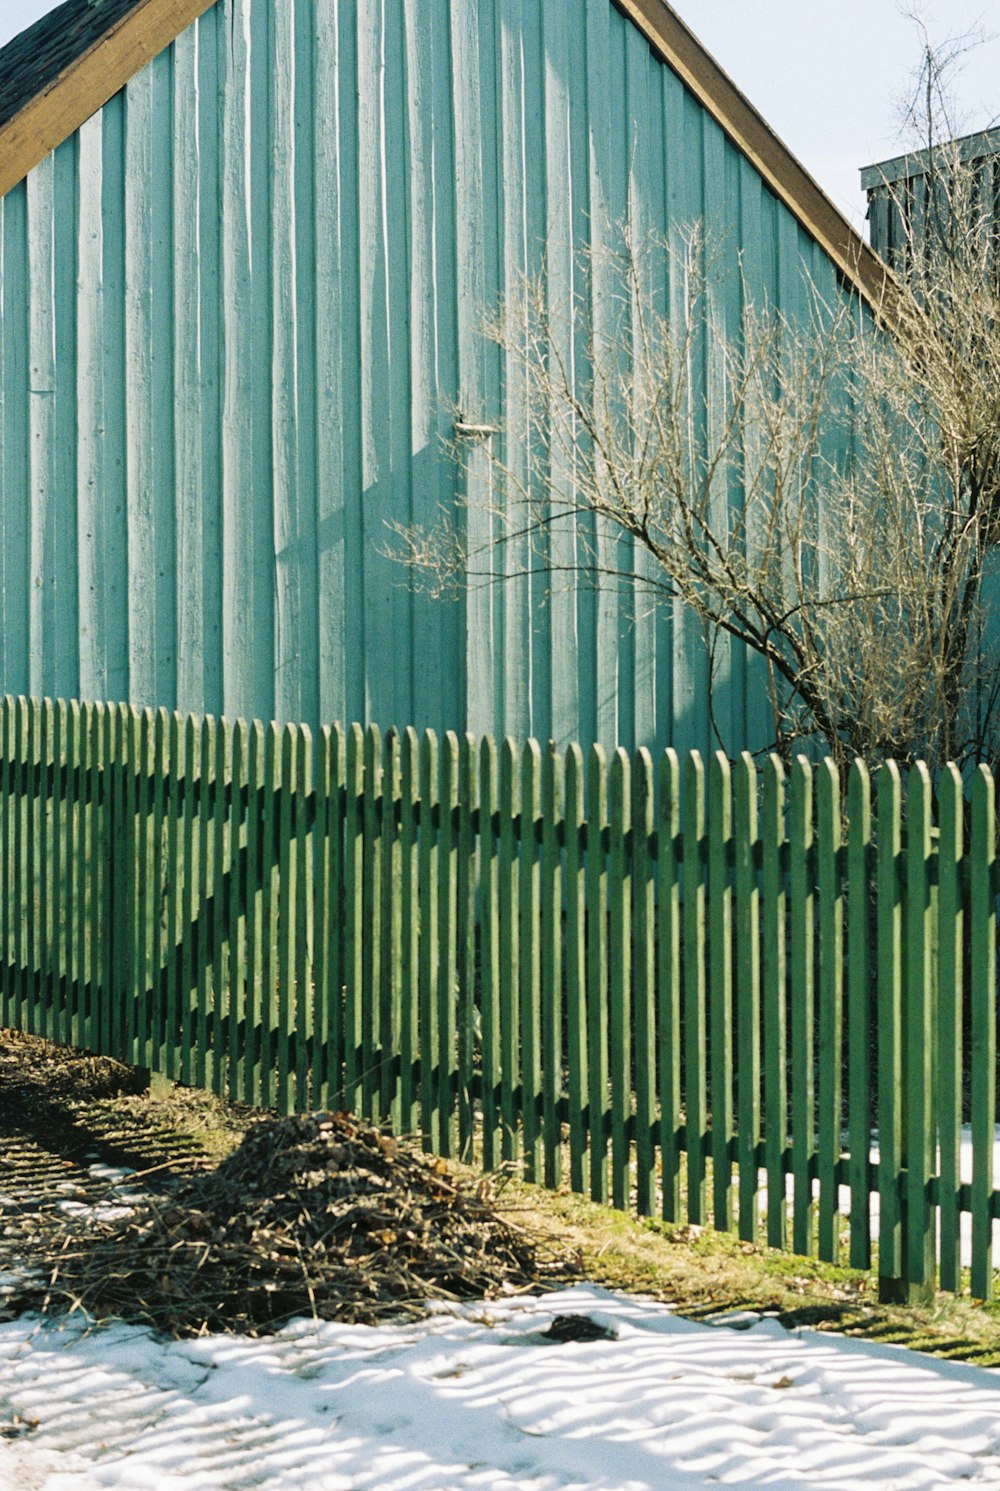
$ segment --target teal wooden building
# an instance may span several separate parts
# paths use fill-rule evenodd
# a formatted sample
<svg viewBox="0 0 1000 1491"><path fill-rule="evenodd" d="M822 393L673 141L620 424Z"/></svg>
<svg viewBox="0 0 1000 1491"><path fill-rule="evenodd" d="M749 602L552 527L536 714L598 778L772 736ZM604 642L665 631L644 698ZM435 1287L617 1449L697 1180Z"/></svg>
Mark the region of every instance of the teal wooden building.
<svg viewBox="0 0 1000 1491"><path fill-rule="evenodd" d="M503 368L479 335L480 318L522 271L545 261L557 292L575 275L574 249L628 213L644 233L701 219L743 261L749 284L787 310L804 299L804 273L828 291L878 274L871 253L663 0L69 0L0 53L0 676L4 691L107 699L232 715L326 722L334 718L632 744L711 748L706 645L689 618L666 607L634 615L626 596L579 587L547 595L544 578L519 579L445 603L415 592L408 572L384 554L387 521L429 522L467 480L444 451L456 417L487 424L503 411ZM759 677L735 652L717 670L714 713L729 750L762 744L771 733Z"/></svg>

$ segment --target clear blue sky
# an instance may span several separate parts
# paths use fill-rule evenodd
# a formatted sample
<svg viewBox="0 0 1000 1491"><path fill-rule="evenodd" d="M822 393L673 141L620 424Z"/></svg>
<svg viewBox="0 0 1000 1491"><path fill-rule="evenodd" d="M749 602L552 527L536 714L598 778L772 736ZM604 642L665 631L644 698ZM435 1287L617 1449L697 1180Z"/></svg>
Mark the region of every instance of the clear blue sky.
<svg viewBox="0 0 1000 1491"><path fill-rule="evenodd" d="M918 5L890 0L672 0L674 8L841 209L859 225L866 206L858 185L858 168L891 157L914 142L901 139L900 101L921 58L920 32L904 12L919 9L933 46L941 49L949 38L983 28L989 38L959 60L952 75L959 133L982 129L1000 121L1000 9L994 0L928 0Z"/></svg>
<svg viewBox="0 0 1000 1491"><path fill-rule="evenodd" d="M791 149L813 173L837 204L859 225L865 208L858 184L858 167L896 154L901 143L898 102L921 55L917 29L902 13L907 0L716 0L673 0L676 9ZM986 127L1000 118L1000 35L970 53L955 80L958 115L963 131ZM1000 9L993 0L916 0L936 46L948 36L983 24L1000 32ZM54 6L55 0L0 0L0 45Z"/></svg>

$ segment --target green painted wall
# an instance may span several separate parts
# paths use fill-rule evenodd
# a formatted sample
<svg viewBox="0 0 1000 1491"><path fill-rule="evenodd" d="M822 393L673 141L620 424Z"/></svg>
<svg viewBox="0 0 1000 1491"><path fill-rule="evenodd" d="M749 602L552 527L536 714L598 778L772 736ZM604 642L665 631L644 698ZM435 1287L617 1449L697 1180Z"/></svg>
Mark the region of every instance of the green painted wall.
<svg viewBox="0 0 1000 1491"><path fill-rule="evenodd" d="M412 593L406 571L380 554L389 517L427 522L456 495L457 470L442 450L456 402L469 419L496 415L505 371L476 333L481 311L546 250L555 292L568 290L588 227L632 214L642 232L699 219L742 254L749 283L789 311L804 303L803 265L828 294L835 287L832 266L610 0L222 0L0 203L0 679L3 689L308 721L358 720L710 749L706 649L693 622L666 609L632 619L626 598L585 588L544 596L541 581L519 579L447 604ZM730 750L768 739L761 681L752 659L721 654L714 714ZM473 507L486 464L471 469Z"/></svg>

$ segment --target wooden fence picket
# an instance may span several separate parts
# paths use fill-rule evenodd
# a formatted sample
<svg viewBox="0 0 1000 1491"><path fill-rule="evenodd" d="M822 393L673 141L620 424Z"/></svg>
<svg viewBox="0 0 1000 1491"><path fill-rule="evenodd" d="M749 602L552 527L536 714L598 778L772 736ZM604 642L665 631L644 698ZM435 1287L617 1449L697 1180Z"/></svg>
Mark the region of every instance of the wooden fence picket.
<svg viewBox="0 0 1000 1491"><path fill-rule="evenodd" d="M14 703L12 726L13 829L11 846L13 870L11 878L12 890L12 937L13 965L11 985L13 999L11 1022L22 1029L26 1024L26 983L28 968L26 917L27 882L26 843L28 836L26 821L29 806L27 701L19 697Z"/></svg>
<svg viewBox="0 0 1000 1491"><path fill-rule="evenodd" d="M361 974L358 1040L360 1055L361 1110L370 1120L378 1117L382 1040L379 1018L382 947L381 894L383 847L382 736L377 726L371 724L364 735L361 784L360 789L363 803L360 827L362 872L361 889Z"/></svg>
<svg viewBox="0 0 1000 1491"><path fill-rule="evenodd" d="M877 989L878 1085L877 1123L879 1151L878 1174L879 1202L879 1269L880 1291L887 1299L900 1298L904 1292L901 1190L902 1160L902 1052L903 974L901 777L894 761L881 766L878 778L877 817L877 857L878 963Z"/></svg>
<svg viewBox="0 0 1000 1491"><path fill-rule="evenodd" d="M428 1151L497 1167L520 1159L526 1178L558 1188L567 1152L570 1188L637 1213L737 1230L748 1243L762 1234L759 1171L766 1171L766 1241L834 1261L840 1254L842 1187L850 1189L850 1264L867 1269L874 1255L869 1208L878 1194L878 1288L887 1300L963 1286L962 1221L971 1217L973 1295L993 1294L992 1230L1000 1205L994 1173L997 855L994 776L982 766L967 781L951 766L934 783L925 765L882 765L874 782L857 760L842 781L833 762L756 763L663 752L591 749L393 729L263 725L109 705L6 697L0 709L0 1021L265 1107L342 1106L420 1138ZM972 1184L961 1180L963 1089L970 1093Z"/></svg>
<svg viewBox="0 0 1000 1491"><path fill-rule="evenodd" d="M250 728L248 763L248 804L246 824L247 850L246 854L247 876L246 900L247 912L247 979L244 1009L244 1090L246 1102L261 1103L263 1088L263 1022L265 950L264 885L266 854L264 805L267 797L267 749L265 732L261 722L254 722Z"/></svg>
<svg viewBox="0 0 1000 1491"><path fill-rule="evenodd" d="M347 733L345 761L344 860L344 963L343 1028L344 1034L343 1101L345 1108L362 1110L363 1032L363 986L364 972L363 949L365 934L363 899L364 860L363 763L364 738L360 726L355 723Z"/></svg>
<svg viewBox="0 0 1000 1491"><path fill-rule="evenodd" d="M537 825L541 810L541 752L537 742L529 739L522 752L519 851L519 937L521 1064L521 1117L525 1179L540 1182L543 1174L542 1139L541 1010L540 906L541 886L540 846Z"/></svg>
<svg viewBox="0 0 1000 1491"><path fill-rule="evenodd" d="M664 1219L673 1222L681 1218L681 1162L683 1147L681 1065L681 959L680 862L678 854L681 797L680 768L677 752L668 748L661 758L659 773L659 798L657 824L657 906L658 956L657 972L661 1179L661 1208Z"/></svg>
<svg viewBox="0 0 1000 1491"><path fill-rule="evenodd" d="M381 1053L378 1109L380 1120L395 1117L398 1122L401 1054L400 1042L402 993L399 980L402 940L401 860L402 787L401 744L398 730L388 729L383 744L382 782L383 787L382 837L381 936L382 955L380 968L379 1025L381 1036Z"/></svg>
<svg viewBox="0 0 1000 1491"><path fill-rule="evenodd" d="M785 1158L788 1127L787 1086L786 923L786 895L782 863L785 840L785 772L779 757L771 755L766 763L763 786L762 837L762 956L763 978L762 1005L765 1035L764 1058L764 1136L767 1177L767 1242L770 1247L783 1248L786 1242L787 1212L785 1190Z"/></svg>
<svg viewBox="0 0 1000 1491"><path fill-rule="evenodd" d="M72 812L69 795L71 786L71 743L69 737L69 706L61 699L54 707L52 754L53 838L51 873L54 900L52 908L52 941L49 972L50 996L52 1003L52 1039L67 1045L71 1040L69 1023L71 1004L68 974L69 965L67 935L70 902L69 883L70 848L69 841Z"/></svg>
<svg viewBox="0 0 1000 1491"><path fill-rule="evenodd" d="M155 889L157 874L154 815L156 718L151 710L143 710L139 720L139 748L135 799L137 859L133 908L136 930L134 970L131 996L134 1012L133 1043L133 1062L148 1070L154 1065L152 992L155 981L156 896Z"/></svg>
<svg viewBox="0 0 1000 1491"><path fill-rule="evenodd" d="M457 956L456 991L458 1116L458 1155L466 1164L474 1160L475 1118L475 1067L477 1007L476 926L476 900L480 874L477 837L477 821L479 813L479 757L477 743L472 735L464 734L459 748L457 871Z"/></svg>
<svg viewBox="0 0 1000 1491"><path fill-rule="evenodd" d="M438 930L439 904L439 847L434 822L438 809L439 767L437 736L428 730L421 740L419 785L420 797L420 824L418 878L420 909L420 951L418 973L418 1010L420 1086L420 1118L425 1147L437 1153L441 1140L440 1127L441 1106L440 1099L441 1072L437 1060L439 1050L437 1018L438 1014L439 947Z"/></svg>
<svg viewBox="0 0 1000 1491"><path fill-rule="evenodd" d="M419 1071L419 1012L418 991L420 935L419 870L419 798L420 742L416 731L408 726L403 735L401 749L400 893L401 897L400 960L400 1069L399 1128L405 1135L414 1132L418 1125L417 1103Z"/></svg>
<svg viewBox="0 0 1000 1491"><path fill-rule="evenodd" d="M607 770L605 753L596 743L591 749L588 767L586 862L587 934L588 1036L589 1063L588 1082L591 1199L602 1203L608 1200L607 1159L610 1134L608 1028L608 883L604 839L607 830Z"/></svg>
<svg viewBox="0 0 1000 1491"><path fill-rule="evenodd" d="M931 780L926 765L920 762L909 771L907 798L905 1027L906 1109L905 1135L907 1179L906 1184L906 1269L910 1290L933 1296L935 1251L934 1214L928 1198L929 1181L934 1171L933 1048L933 939L930 865L931 853Z"/></svg>
<svg viewBox="0 0 1000 1491"><path fill-rule="evenodd" d="M165 1057L163 1072L174 1082L180 1079L178 1032L182 1019L181 996L180 952L185 942L182 923L181 863L182 823L181 796L183 787L185 733L181 716L175 712L170 718L168 751L171 777L166 799L165 857L164 870L165 904L164 970L161 983L161 997L164 1009L163 1037ZM81 930L80 963L84 960L86 930ZM84 854L89 849L91 812L87 812L88 844L84 846ZM85 716L84 741L90 736ZM82 908L84 904L84 891L82 887L80 898ZM255 1101L251 1094L247 1101Z"/></svg>
<svg viewBox="0 0 1000 1491"><path fill-rule="evenodd" d="M480 971L482 1158L483 1169L492 1170L499 1164L501 1151L501 1054L500 1033L501 1005L499 879L500 838L498 800L498 756L495 740L487 735L482 742L480 757L480 890L481 912Z"/></svg>
<svg viewBox="0 0 1000 1491"><path fill-rule="evenodd" d="M632 1116L631 939L631 865L627 846L632 833L631 812L631 772L628 754L619 747L612 756L610 786L609 958L609 1061L611 1092L612 1203L625 1210L630 1203L630 1133Z"/></svg>
<svg viewBox="0 0 1000 1491"><path fill-rule="evenodd" d="M583 753L578 745L571 744L567 751L565 771L565 828L566 850L564 889L566 913L566 938L565 947L566 981L568 1123L570 1158L570 1186L575 1192L585 1193L587 1181L588 1027L587 944L587 928L584 836L586 829L584 810L585 771Z"/></svg>
<svg viewBox="0 0 1000 1491"><path fill-rule="evenodd" d="M871 910L872 832L870 777L864 763L857 759L850 768L847 804L848 828L847 863L848 972L849 990L848 1021L849 1060L848 1071L848 1123L850 1206L850 1266L865 1269L871 1266L871 1241L869 1211L871 1130L872 1126L871 1025Z"/></svg>
<svg viewBox="0 0 1000 1491"><path fill-rule="evenodd" d="M345 879L347 738L343 727L337 723L326 736L327 752L326 780L328 784L326 829L329 847L328 863L326 983L325 1021L328 1034L324 1060L327 1105L340 1106L344 1100L345 1004L343 993L346 981L345 966L345 940L342 934L342 916L346 901Z"/></svg>
<svg viewBox="0 0 1000 1491"><path fill-rule="evenodd" d="M745 752L733 770L735 887L738 1110L736 1123L739 1188L738 1223L740 1236L744 1241L755 1242L759 1231L757 1147L761 1137L761 1116L760 893L756 863L759 848L757 771L752 757Z"/></svg>
<svg viewBox="0 0 1000 1491"><path fill-rule="evenodd" d="M959 1290L961 1282L961 1253L960 1150L962 1119L962 1076L964 980L964 898L962 888L962 866L964 850L964 795L961 774L953 764L945 767L939 786L938 911L937 1104L939 1223L939 1281L942 1289Z"/></svg>
<svg viewBox="0 0 1000 1491"><path fill-rule="evenodd" d="M295 926L297 922L300 891L298 884L298 857L295 851L295 786L297 782L301 740L295 725L286 725L282 732L282 768L276 776L277 808L277 882L273 900L277 910L277 975L274 993L281 993L274 1002L274 1102L281 1113L291 1112L294 1095L292 1047L295 1037Z"/></svg>
<svg viewBox="0 0 1000 1491"><path fill-rule="evenodd" d="M82 775L81 765L82 747L81 712L79 701L69 703L66 739L66 784L67 802L66 853L63 866L62 892L64 900L65 942L65 1006L63 1031L58 1039L78 1047L84 1044L82 1024L83 1002L83 947L79 933L85 869L82 857L82 819L86 810L81 789ZM3 825L6 766L3 739L3 713L0 705L0 879L5 875L4 855L5 833ZM2 934L3 898L0 894L0 937Z"/></svg>
<svg viewBox="0 0 1000 1491"><path fill-rule="evenodd" d="M732 999L733 958L732 892L730 862L733 856L731 770L724 753L715 752L709 767L708 864L711 1090L711 1133L713 1224L718 1230L732 1230L732 1174L731 1143L733 1136L732 1099L733 1074Z"/></svg>
<svg viewBox="0 0 1000 1491"><path fill-rule="evenodd" d="M13 769L13 740L12 701L8 695L0 703L0 936L3 940L0 962L0 1018L5 1026L16 1026L17 1022L12 995L16 953L14 941L14 883L12 838L17 799Z"/></svg>
<svg viewBox="0 0 1000 1491"><path fill-rule="evenodd" d="M52 1039L54 1006L50 986L50 961L52 950L52 910L51 875L53 864L53 793L51 782L53 714L49 701L42 700L38 707L38 759L36 797L37 807L37 830L35 839L37 894L37 931L35 995L38 1007L37 1032L48 1039Z"/></svg>
<svg viewBox="0 0 1000 1491"><path fill-rule="evenodd" d="M563 1060L563 1005L562 854L560 839L563 829L563 761L554 743L550 743L543 765L541 827L541 998L542 1136L544 1152L544 1184L551 1188L559 1188L562 1171L561 1113Z"/></svg>
<svg viewBox="0 0 1000 1491"><path fill-rule="evenodd" d="M815 1145L814 976L814 891L808 863L813 844L813 773L807 758L798 755L791 769L788 828L789 851L790 1001L790 1037L792 1080L792 1231L794 1252L811 1253L815 1212L810 1171Z"/></svg>
<svg viewBox="0 0 1000 1491"><path fill-rule="evenodd" d="M282 950L279 936L281 909L281 884L280 880L282 845L280 833L282 807L283 731L275 721L265 730L264 783L261 845L262 849L262 912L264 977L259 1008L260 1086L262 1103L268 1107L279 1101L276 1089L279 1070L277 1043L280 1016L279 1003L279 986Z"/></svg>
<svg viewBox="0 0 1000 1491"><path fill-rule="evenodd" d="M655 905L655 863L652 852L655 818L653 759L648 751L642 750L636 753L633 789L632 913L634 1048L636 1208L639 1215L652 1216L655 1210L657 1053L656 1049L655 960L656 936Z"/></svg>
<svg viewBox="0 0 1000 1491"><path fill-rule="evenodd" d="M841 1155L843 1026L843 887L840 865L842 823L840 807L841 787L839 774L833 761L824 761L816 768L817 826L816 833L817 861L819 970L818 1011L818 1171L819 1197L817 1242L819 1258L836 1263L839 1256L839 1210L838 1169Z"/></svg>
<svg viewBox="0 0 1000 1491"><path fill-rule="evenodd" d="M445 732L441 743L438 830L438 880L440 897L438 919L438 974L435 995L436 1006L437 1044L432 1048L432 1059L438 1071L438 1134L434 1151L448 1157L454 1156L457 1148L457 1106L458 1090L457 1032L458 900L458 809L459 743L455 732Z"/></svg>
<svg viewBox="0 0 1000 1491"><path fill-rule="evenodd" d="M213 894L214 864L213 804L218 791L216 776L216 722L209 715L203 719L198 741L199 757L197 863L194 880L192 940L194 945L197 1018L194 1058L194 1085L208 1089L214 1085L214 991L213 984L215 903ZM281 1032L287 1018L279 1007L275 1012L275 1022L279 1030L277 1060L277 1100L280 1107L287 1105L287 1042L282 1041ZM285 990L292 986L285 969L279 961L278 980ZM282 862L279 867L279 884L286 885L290 880L289 866Z"/></svg>
<svg viewBox="0 0 1000 1491"><path fill-rule="evenodd" d="M498 876L500 1014L499 1022L501 1084L500 1093L501 1130L501 1156L504 1161L515 1160L517 1152L518 1116L520 1003L519 992L519 859L517 845L517 820L520 808L520 766L515 742L508 737L502 743L500 758L500 789L499 798L500 840Z"/></svg>
<svg viewBox="0 0 1000 1491"><path fill-rule="evenodd" d="M985 765L976 769L972 787L971 874L971 987L970 1090L973 1158L971 1194L972 1236L971 1292L975 1299L989 1300L993 1293L992 1233L994 1187L993 1158L995 1141L996 1025L996 814L994 777Z"/></svg>
<svg viewBox="0 0 1000 1491"><path fill-rule="evenodd" d="M248 815L251 810L249 795L249 758L250 732L245 722L237 721L232 728L232 751L230 773L229 824L229 853L230 857L228 915L228 998L226 1010L226 1056L224 1093L232 1100L239 1100L248 1091L246 1054L249 1048L247 1015L248 993L247 955L249 840ZM157 766L157 780L161 774Z"/></svg>
<svg viewBox="0 0 1000 1491"><path fill-rule="evenodd" d="M685 765L683 788L683 945L685 1037L684 1048L684 1077L686 1110L687 1212L690 1223L701 1226L706 1220L708 1112L706 1090L706 921L705 912L706 890L702 867L703 843L705 831L704 769L700 756L691 751Z"/></svg>
<svg viewBox="0 0 1000 1491"><path fill-rule="evenodd" d="M211 1066L212 1086L217 1095L225 1095L229 1085L228 1070L231 1057L229 1042L231 1027L229 1010L232 997L233 947L229 900L232 893L236 856L233 844L230 803L235 794L232 776L234 749L232 723L224 718L218 721L215 741L214 796L212 804L212 852L211 938L212 958L211 981L212 1006L211 1010L213 1058Z"/></svg>

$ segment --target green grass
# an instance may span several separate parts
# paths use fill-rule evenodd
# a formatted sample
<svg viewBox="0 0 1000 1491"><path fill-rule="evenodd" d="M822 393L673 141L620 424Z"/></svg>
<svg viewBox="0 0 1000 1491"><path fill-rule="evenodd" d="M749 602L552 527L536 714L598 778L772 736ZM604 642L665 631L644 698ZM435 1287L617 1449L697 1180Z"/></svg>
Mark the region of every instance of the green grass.
<svg viewBox="0 0 1000 1491"><path fill-rule="evenodd" d="M925 1304L889 1305L879 1303L877 1274L779 1251L714 1230L633 1217L564 1190L552 1192L510 1176L495 1182L497 1208L548 1241L553 1249L574 1256L586 1278L605 1287L643 1295L671 1304L684 1317L704 1321L739 1310L771 1315L789 1328L804 1327L903 1345L916 1350L984 1365L1000 1365L1000 1304L975 1303L969 1296L940 1293Z"/></svg>

